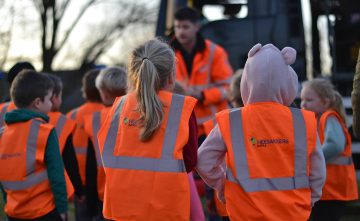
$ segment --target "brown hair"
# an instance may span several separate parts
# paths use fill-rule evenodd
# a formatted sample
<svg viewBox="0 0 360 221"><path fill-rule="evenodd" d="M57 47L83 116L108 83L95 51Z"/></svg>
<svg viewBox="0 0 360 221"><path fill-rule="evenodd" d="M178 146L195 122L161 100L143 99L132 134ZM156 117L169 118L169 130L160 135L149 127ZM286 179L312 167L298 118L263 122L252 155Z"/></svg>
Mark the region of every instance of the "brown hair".
<svg viewBox="0 0 360 221"><path fill-rule="evenodd" d="M47 74L47 76L51 79L54 84L53 93L53 95L58 96L59 96L60 93L63 89L63 83L60 77L57 76L53 74Z"/></svg>
<svg viewBox="0 0 360 221"><path fill-rule="evenodd" d="M150 139L153 134L160 126L162 122L164 114L163 110L163 106L157 94L157 92L165 86L170 76L174 74L175 62L175 56L173 50L166 44L156 39L149 41L133 50L130 57L129 68L129 79L131 88L135 91L138 102L138 107L137 109L140 113L140 120L142 123L142 128L140 138L143 141Z"/></svg>
<svg viewBox="0 0 360 221"><path fill-rule="evenodd" d="M100 69L92 69L85 73L85 74L82 79L82 89L85 95L87 100L93 102L102 102L99 92L95 85L95 81L100 71Z"/></svg>
<svg viewBox="0 0 360 221"><path fill-rule="evenodd" d="M236 107L240 107L244 106L242 99L240 90L240 86L242 75L243 70L241 69L240 69L236 71L235 75L233 75L232 80L230 85L229 96L229 100L234 103L235 103Z"/></svg>
<svg viewBox="0 0 360 221"><path fill-rule="evenodd" d="M25 108L29 106L36 98L40 98L43 102L45 97L49 92L49 90L53 90L54 84L50 78L46 75L37 72L32 70L23 70L16 76L12 84L10 91L11 98L15 104L19 108Z"/></svg>

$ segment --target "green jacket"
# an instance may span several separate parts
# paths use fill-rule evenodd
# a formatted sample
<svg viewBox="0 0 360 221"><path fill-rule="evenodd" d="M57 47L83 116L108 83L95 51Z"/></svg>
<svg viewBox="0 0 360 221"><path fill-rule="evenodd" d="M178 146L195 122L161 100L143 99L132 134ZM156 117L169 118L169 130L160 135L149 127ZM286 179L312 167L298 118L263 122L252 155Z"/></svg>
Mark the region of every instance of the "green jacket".
<svg viewBox="0 0 360 221"><path fill-rule="evenodd" d="M53 129L50 133L47 142L44 159L47 169L48 178L50 183L51 189L54 195L55 203L58 213L67 213L67 197L65 180L64 173L64 167L60 152L58 138L55 130ZM41 118L48 122L49 122L49 117L46 115L26 109L19 109L6 113L4 119L6 124L11 124L20 122L24 122L36 118ZM6 194L1 186L4 196L4 200L6 203Z"/></svg>

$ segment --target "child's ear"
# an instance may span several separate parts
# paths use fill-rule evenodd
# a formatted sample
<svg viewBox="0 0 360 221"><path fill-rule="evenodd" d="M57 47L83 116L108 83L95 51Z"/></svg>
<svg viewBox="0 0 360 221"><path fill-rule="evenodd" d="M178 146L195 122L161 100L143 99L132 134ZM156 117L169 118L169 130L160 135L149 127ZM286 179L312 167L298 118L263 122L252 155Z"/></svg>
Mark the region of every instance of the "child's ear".
<svg viewBox="0 0 360 221"><path fill-rule="evenodd" d="M57 97L57 96L53 94L51 97L50 101L53 103L54 103L54 101Z"/></svg>
<svg viewBox="0 0 360 221"><path fill-rule="evenodd" d="M41 101L41 99L39 98L35 98L33 102L33 104L34 108L38 109L40 105Z"/></svg>
<svg viewBox="0 0 360 221"><path fill-rule="evenodd" d="M326 99L323 99L324 106L327 108L329 108L331 103L330 99L328 98L324 98Z"/></svg>

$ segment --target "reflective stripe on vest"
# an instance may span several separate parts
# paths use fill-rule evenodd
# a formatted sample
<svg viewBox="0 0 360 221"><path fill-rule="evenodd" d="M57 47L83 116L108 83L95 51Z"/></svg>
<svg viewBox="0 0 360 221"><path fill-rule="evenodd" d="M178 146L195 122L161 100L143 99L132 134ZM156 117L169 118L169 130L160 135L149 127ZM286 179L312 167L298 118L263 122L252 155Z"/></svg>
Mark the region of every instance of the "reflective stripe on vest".
<svg viewBox="0 0 360 221"><path fill-rule="evenodd" d="M87 147L78 147L74 148L76 154L85 155L87 154Z"/></svg>
<svg viewBox="0 0 360 221"><path fill-rule="evenodd" d="M74 150L77 155L86 155L87 153L87 147L75 147L74 145ZM70 117L72 120L76 120L76 116L78 112L78 108L76 109L71 113Z"/></svg>
<svg viewBox="0 0 360 221"><path fill-rule="evenodd" d="M30 126L30 129L28 138L26 146L26 173L27 175L25 180L17 181L1 181L2 184L5 189L10 190L23 190L33 186L40 183L48 178L46 169L43 171L38 173L34 173L35 171L36 157L37 141L39 133L41 122L36 120L33 120Z"/></svg>
<svg viewBox="0 0 360 221"><path fill-rule="evenodd" d="M211 80L211 66L212 66L215 53L216 46L214 43L210 43L210 50L208 62L202 66L199 70L200 72L204 72L204 71L208 70L207 76L207 80L206 84L202 85L190 85L189 84L188 89L201 90L201 91L214 86L213 84L210 84Z"/></svg>
<svg viewBox="0 0 360 221"><path fill-rule="evenodd" d="M327 162L326 163L326 164L331 165L352 165L353 163L352 157L350 156L351 157L343 156L339 156L335 158L330 160Z"/></svg>
<svg viewBox="0 0 360 221"><path fill-rule="evenodd" d="M59 138L61 134L66 122L66 118L65 116L61 114L56 124L56 125L55 129L58 136Z"/></svg>
<svg viewBox="0 0 360 221"><path fill-rule="evenodd" d="M9 108L10 102L8 102L4 104L3 107L0 112L0 127L2 127L4 123L4 116L7 111L8 106Z"/></svg>
<svg viewBox="0 0 360 221"><path fill-rule="evenodd" d="M71 113L70 118L73 120L77 119L76 118L77 112L78 114L78 108L76 109Z"/></svg>
<svg viewBox="0 0 360 221"><path fill-rule="evenodd" d="M230 119L229 117L231 134L235 134L238 136L231 136L231 140L233 147L233 151L236 173L236 177L234 177L231 170L227 168L227 179L233 182L239 183L246 192L253 192L273 190L288 190L305 188L309 188L309 178L306 173L307 153L307 146L306 139L302 139L306 136L306 129L304 119L300 109L290 108L292 115L294 130L294 177L268 178L258 178L254 179L250 179L243 134L241 110L239 109L235 109L230 112Z"/></svg>
<svg viewBox="0 0 360 221"><path fill-rule="evenodd" d="M100 126L101 112L95 112L92 117L92 125L94 145L95 152L97 164L98 167L103 167L103 164L101 158L99 146L97 135L98 131L100 130Z"/></svg>
<svg viewBox="0 0 360 221"><path fill-rule="evenodd" d="M114 156L113 154L115 147L120 116L126 97L122 97L115 110L105 142L102 156L103 158L104 167L135 170L140 170L162 172L186 172L184 161L173 159L176 140L185 98L179 95L173 94L167 121L165 132L161 158L159 159L139 157L119 156Z"/></svg>

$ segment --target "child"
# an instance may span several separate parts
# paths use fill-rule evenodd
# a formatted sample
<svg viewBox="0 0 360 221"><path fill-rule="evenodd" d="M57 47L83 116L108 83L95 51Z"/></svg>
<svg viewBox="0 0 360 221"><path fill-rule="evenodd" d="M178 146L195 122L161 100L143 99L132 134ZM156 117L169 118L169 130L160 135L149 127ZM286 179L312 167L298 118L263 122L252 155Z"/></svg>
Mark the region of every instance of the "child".
<svg viewBox="0 0 360 221"><path fill-rule="evenodd" d="M330 221L340 220L345 211L347 201L359 199L354 166L352 161L351 138L346 126L346 119L345 110L343 106L341 96L334 88L330 81L323 79L314 79L303 84L303 88L301 92L301 104L302 108L315 112L319 123L318 127L318 131L323 153L325 157L327 174L322 196L320 201L315 204L311 216L313 221L325 220Z"/></svg>
<svg viewBox="0 0 360 221"><path fill-rule="evenodd" d="M197 170L203 179L218 192L219 199L226 202L226 207L230 220L265 220L269 221L288 220L295 220L304 221L308 219L312 204L320 198L322 185L325 179L325 163L319 145L316 145L316 120L312 112L287 107L295 98L298 85L296 73L289 65L295 62L296 52L293 48L286 47L282 51L270 44L263 46L257 44L249 51L241 82L241 95L245 107L232 109L218 113L216 119L218 123L198 150L198 159ZM220 166L226 156L226 171Z"/></svg>
<svg viewBox="0 0 360 221"><path fill-rule="evenodd" d="M27 62L18 62L12 66L9 71L7 77L10 85L11 87L12 83L17 75L23 70L35 70L35 69L31 63ZM4 124L4 117L5 113L13 110L16 109L15 103L9 100L10 99L5 99L6 102L0 104L0 129Z"/></svg>
<svg viewBox="0 0 360 221"><path fill-rule="evenodd" d="M94 215L98 215L98 220L102 220L102 209L104 197L105 179L105 175L97 140L97 134L108 113L110 110L112 105L116 98L126 94L127 86L127 76L125 68L112 67L108 68L102 69L96 79L95 84L100 93L103 103L107 107L98 112L84 116L84 128L88 136L91 140L88 147L86 163L86 179L88 184L87 189L88 195L87 195L89 210L94 212Z"/></svg>
<svg viewBox="0 0 360 221"><path fill-rule="evenodd" d="M129 76L130 93L116 100L98 134L99 145L105 169L106 177L103 214L105 218L115 220L136 220L140 221L157 220L175 220L188 221L190 208L190 194L188 178L186 172L190 172L196 164L196 146L188 144L195 144L198 134L189 132L196 127L196 121L193 117L193 109L196 103L194 98L171 93L175 82L175 58L174 53L168 45L157 40L151 40L133 50L130 59L128 72Z"/></svg>
<svg viewBox="0 0 360 221"><path fill-rule="evenodd" d="M16 77L11 88L10 94L18 109L5 114L5 120L6 126L2 129L0 137L0 180L2 187L5 191L6 197L5 211L10 221L15 220L65 220L67 211L66 188L64 174L64 169L59 150L59 145L55 130L52 125L48 124L48 118L46 115L51 109L52 105L51 100L53 87L53 83L46 75L37 73L35 71L25 70Z"/></svg>
<svg viewBox="0 0 360 221"><path fill-rule="evenodd" d="M206 202L208 209L209 213L215 213L211 211L216 210L216 214L222 217L222 220L225 221L229 220L228 215L226 209L226 205L219 200L217 196L212 189L207 186L206 187L207 202ZM243 104L240 91L240 86L242 74L242 69L236 71L234 76L232 78L229 89L228 97L233 107L241 107L244 105ZM216 120L215 118L207 121L203 124L206 135L207 137L216 124ZM223 162L221 167L225 168L226 166L225 162Z"/></svg>
<svg viewBox="0 0 360 221"><path fill-rule="evenodd" d="M72 134L74 130L76 125L75 121L68 118L60 112L59 112L62 101L62 93L63 87L62 80L58 77L52 74L48 74L48 76L53 82L54 86L53 95L51 99L52 103L52 107L51 112L48 113L49 119L49 123L55 127L55 130L59 139L60 152L62 156L66 172L65 173L65 177L67 186L68 200L72 197L75 189L76 200L83 200L85 195L83 189L79 172L78 165L73 145L72 144Z"/></svg>
<svg viewBox="0 0 360 221"><path fill-rule="evenodd" d="M95 80L100 71L99 69L94 69L87 72L82 79L82 90L83 96L86 101L86 103L68 113L67 116L73 120L75 120L77 125L73 134L72 140L75 151L82 183L83 186L86 190L86 184L85 180L86 174L86 157L89 143L89 139L84 129L84 116L99 111L104 107L101 102L101 98L98 90L95 85ZM93 218L88 214L87 203L86 201L75 201L75 216L77 221L89 221Z"/></svg>

